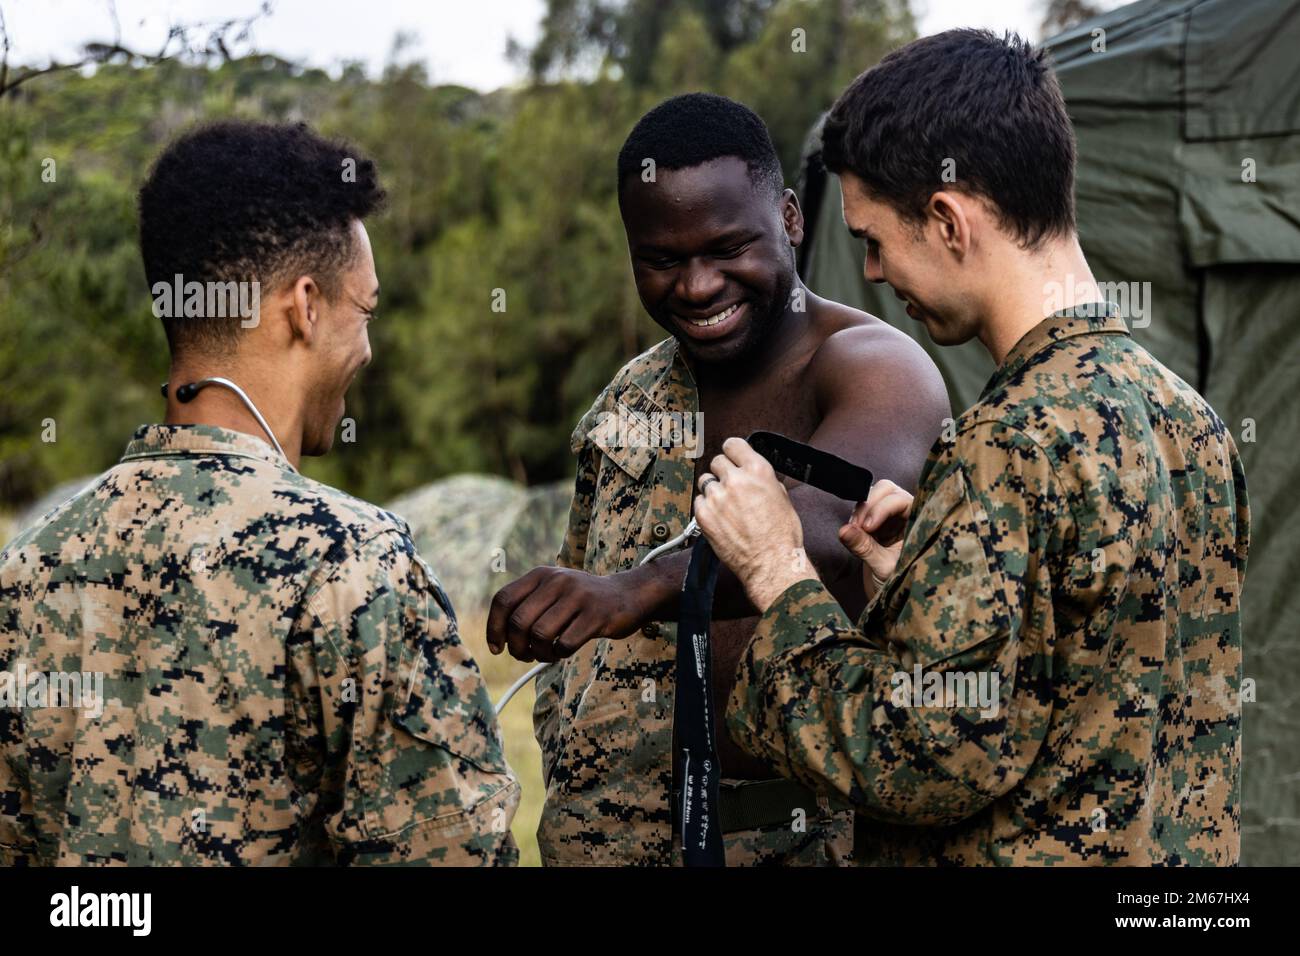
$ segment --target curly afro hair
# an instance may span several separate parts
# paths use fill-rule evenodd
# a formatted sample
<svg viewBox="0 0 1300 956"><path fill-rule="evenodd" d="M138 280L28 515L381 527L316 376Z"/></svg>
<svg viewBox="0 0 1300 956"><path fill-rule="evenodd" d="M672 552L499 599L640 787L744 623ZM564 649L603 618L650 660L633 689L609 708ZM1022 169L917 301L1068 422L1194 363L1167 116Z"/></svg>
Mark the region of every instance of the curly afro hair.
<svg viewBox="0 0 1300 956"><path fill-rule="evenodd" d="M178 274L185 283L257 282L267 293L303 274L311 274L328 300L338 296L342 270L355 255L352 223L378 210L385 200L374 162L346 144L317 136L306 124L270 124L241 121L222 121L199 126L174 140L157 159L139 193L140 246L150 290L159 282L171 284ZM209 351L233 346L241 326L238 318L163 318L172 355L188 348Z"/></svg>
<svg viewBox="0 0 1300 956"><path fill-rule="evenodd" d="M757 114L743 104L719 95L696 92L672 97L653 108L640 119L629 134L618 155L618 178L620 200L627 177L641 174L644 159L653 159L657 168L676 170L694 167L718 158L736 157L746 161L753 185L766 189L777 199L783 194L784 182L780 161L765 123Z"/></svg>

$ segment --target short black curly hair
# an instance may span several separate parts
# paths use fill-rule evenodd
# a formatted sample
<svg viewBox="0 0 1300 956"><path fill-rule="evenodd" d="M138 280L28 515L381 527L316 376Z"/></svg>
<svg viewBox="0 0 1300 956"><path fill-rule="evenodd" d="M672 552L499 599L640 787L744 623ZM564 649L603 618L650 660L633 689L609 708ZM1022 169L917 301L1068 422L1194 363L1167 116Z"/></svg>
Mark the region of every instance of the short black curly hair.
<svg viewBox="0 0 1300 956"><path fill-rule="evenodd" d="M340 271L355 255L352 224L381 208L385 200L374 163L346 143L325 139L303 124L272 124L243 121L222 121L204 124L181 135L159 155L139 192L138 203L141 251L148 287L182 276L184 282L217 283L257 281L264 293L309 272L329 300L339 293ZM232 347L240 329L239 318L163 318L172 355L190 347L207 351Z"/></svg>
<svg viewBox="0 0 1300 956"><path fill-rule="evenodd" d="M1000 37L988 30L956 29L921 38L893 52L856 78L832 107L822 129L822 160L831 173L853 172L878 197L908 221L919 222L931 194L952 186L992 200L1007 232L1028 248L1049 237L1070 235L1075 229L1074 183L1077 145L1059 85L1044 49L1035 47L1012 32ZM956 178L944 180L947 169Z"/></svg>
<svg viewBox="0 0 1300 956"><path fill-rule="evenodd" d="M653 159L656 169L674 170L693 167L721 157L736 157L746 161L753 184L771 191L779 199L785 186L779 158L766 125L759 116L743 104L719 95L697 92L672 97L647 112L631 130L618 155L618 192L621 199L627 177L641 175L644 160Z"/></svg>

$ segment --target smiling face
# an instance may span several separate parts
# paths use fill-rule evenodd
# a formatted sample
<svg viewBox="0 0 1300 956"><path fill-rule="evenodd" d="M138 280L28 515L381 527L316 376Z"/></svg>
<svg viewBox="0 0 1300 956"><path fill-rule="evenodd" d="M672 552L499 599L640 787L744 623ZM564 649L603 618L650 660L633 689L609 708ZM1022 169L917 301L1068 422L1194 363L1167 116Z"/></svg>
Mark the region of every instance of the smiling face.
<svg viewBox="0 0 1300 956"><path fill-rule="evenodd" d="M958 345L978 335L980 306L989 276L980 276L970 256L954 254L951 204L963 200L953 194L935 194L942 199L937 206L932 199L920 224L905 220L893 207L871 194L859 177L847 170L840 175L844 221L852 234L866 243L864 274L868 281L889 283L897 298L907 303L908 316L923 323L932 339L939 345ZM965 216L982 213L975 203L967 201L962 211Z"/></svg>
<svg viewBox="0 0 1300 956"><path fill-rule="evenodd" d="M346 412L346 393L356 375L372 359L367 327L377 305L379 286L368 234L360 221L354 221L352 229L354 254L351 262L340 271L338 296L333 301L323 300L319 338L314 347L315 380L312 385L304 423L303 455L323 455L332 447L336 428Z"/></svg>
<svg viewBox="0 0 1300 956"><path fill-rule="evenodd" d="M627 178L620 204L638 293L648 314L679 341L690 358L703 363L729 363L750 354L767 339L784 317L795 280L794 248L803 238L803 218L793 194L789 189L778 199L752 179L745 161L737 157L721 157L690 168L658 171L656 183Z"/></svg>

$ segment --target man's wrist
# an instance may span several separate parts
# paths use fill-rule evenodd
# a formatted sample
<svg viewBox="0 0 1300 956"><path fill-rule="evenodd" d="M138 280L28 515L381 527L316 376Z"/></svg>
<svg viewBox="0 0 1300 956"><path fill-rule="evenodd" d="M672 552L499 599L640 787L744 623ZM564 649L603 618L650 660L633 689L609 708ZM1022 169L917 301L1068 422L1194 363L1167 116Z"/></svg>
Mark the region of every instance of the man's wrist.
<svg viewBox="0 0 1300 956"><path fill-rule="evenodd" d="M669 572L669 561L665 560L631 568L621 573L629 590L632 604L642 626L651 622L672 619L675 612L675 601L680 588L680 573L674 576Z"/></svg>
<svg viewBox="0 0 1300 956"><path fill-rule="evenodd" d="M783 567L779 566L760 569L745 580L746 593L760 614L764 613L793 585L804 580L820 580L812 565Z"/></svg>

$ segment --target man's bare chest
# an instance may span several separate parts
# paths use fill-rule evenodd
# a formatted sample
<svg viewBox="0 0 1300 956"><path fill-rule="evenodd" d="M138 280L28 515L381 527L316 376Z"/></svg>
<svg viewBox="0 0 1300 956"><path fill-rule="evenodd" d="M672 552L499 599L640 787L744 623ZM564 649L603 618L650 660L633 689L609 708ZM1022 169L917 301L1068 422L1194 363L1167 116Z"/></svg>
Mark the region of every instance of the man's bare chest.
<svg viewBox="0 0 1300 956"><path fill-rule="evenodd" d="M801 441L808 441L820 422L820 414L812 389L807 386L805 370L799 369L772 376L739 389L701 387L699 396L700 422L703 453L696 461L695 477L709 470L709 463L722 452L722 445L730 437L747 438L753 431L761 429L778 432Z"/></svg>

